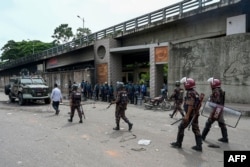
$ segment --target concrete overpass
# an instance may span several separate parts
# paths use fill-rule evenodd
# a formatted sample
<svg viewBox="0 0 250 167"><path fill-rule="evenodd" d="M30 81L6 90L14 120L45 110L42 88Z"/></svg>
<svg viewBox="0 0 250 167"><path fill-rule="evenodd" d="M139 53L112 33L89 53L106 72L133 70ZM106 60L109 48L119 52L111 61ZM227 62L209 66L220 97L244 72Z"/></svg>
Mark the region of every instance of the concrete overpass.
<svg viewBox="0 0 250 167"><path fill-rule="evenodd" d="M221 79L227 94L227 102L250 103L250 99L248 93L250 90L250 82L248 69L250 60L249 57L250 53L249 46L250 38L249 34L250 29L249 22L249 0L187 0L138 17L116 25L76 40L50 49L43 52L14 61L0 66L1 80L1 87L6 82L9 76L16 73L22 68L28 68L34 72L39 70L48 76L54 72L48 79L52 83L59 78L60 82L64 82L69 79L79 81L83 78L92 82L106 82L110 83L123 80L137 82L140 78L139 74L149 70L150 76L150 96L157 96L163 82L163 65L167 63L169 67L168 76L168 82L170 93L173 89L174 82L185 76L191 77L195 79L197 84L197 90L208 95L210 90L206 82L207 78L213 76ZM71 72L77 69L85 69L81 75ZM147 69L142 68L146 61L149 65ZM132 69L127 69L125 65L133 64ZM68 74L64 78L60 74Z"/></svg>

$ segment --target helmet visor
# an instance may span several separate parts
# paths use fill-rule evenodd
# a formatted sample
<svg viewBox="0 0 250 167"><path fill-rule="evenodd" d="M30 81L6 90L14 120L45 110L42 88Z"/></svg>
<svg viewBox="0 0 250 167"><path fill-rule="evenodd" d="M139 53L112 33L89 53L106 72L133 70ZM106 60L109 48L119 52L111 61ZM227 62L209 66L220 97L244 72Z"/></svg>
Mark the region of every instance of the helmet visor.
<svg viewBox="0 0 250 167"><path fill-rule="evenodd" d="M187 79L187 77L183 77L180 81L180 83L186 83Z"/></svg>
<svg viewBox="0 0 250 167"><path fill-rule="evenodd" d="M214 79L213 77L212 77L208 79L207 82L212 83L213 83Z"/></svg>

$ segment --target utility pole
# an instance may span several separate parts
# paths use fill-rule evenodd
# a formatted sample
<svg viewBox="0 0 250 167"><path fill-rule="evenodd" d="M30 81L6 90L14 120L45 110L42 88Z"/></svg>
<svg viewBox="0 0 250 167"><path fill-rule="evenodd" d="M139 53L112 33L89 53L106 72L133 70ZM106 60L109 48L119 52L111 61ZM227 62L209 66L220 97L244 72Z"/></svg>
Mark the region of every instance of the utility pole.
<svg viewBox="0 0 250 167"><path fill-rule="evenodd" d="M85 22L84 18L81 18L78 14L77 17L82 20L83 24L83 30L84 28L84 20Z"/></svg>

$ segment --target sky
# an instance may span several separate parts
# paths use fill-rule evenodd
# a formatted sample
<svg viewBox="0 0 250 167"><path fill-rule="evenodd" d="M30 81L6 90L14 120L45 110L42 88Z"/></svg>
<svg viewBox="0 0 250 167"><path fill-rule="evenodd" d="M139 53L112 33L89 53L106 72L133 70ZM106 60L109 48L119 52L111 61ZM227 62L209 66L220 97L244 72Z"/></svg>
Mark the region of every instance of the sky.
<svg viewBox="0 0 250 167"><path fill-rule="evenodd" d="M0 0L0 50L9 40L13 40L17 42L24 40L39 40L43 42L52 42L54 38L50 37L54 34L54 29L62 24L68 24L68 26L72 28L74 34L76 33L76 29L83 26L83 17L84 19L84 27L90 29L92 33L111 27L115 25L140 16L182 1L183 0ZM80 18L76 17L80 15Z"/></svg>

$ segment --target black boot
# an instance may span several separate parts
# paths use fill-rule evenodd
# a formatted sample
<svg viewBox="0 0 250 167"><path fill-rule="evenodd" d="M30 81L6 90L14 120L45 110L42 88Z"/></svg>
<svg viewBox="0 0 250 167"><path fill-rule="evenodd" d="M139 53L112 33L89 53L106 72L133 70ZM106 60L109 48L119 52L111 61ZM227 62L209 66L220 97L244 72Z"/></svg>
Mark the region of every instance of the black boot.
<svg viewBox="0 0 250 167"><path fill-rule="evenodd" d="M79 123L83 123L82 119L80 119Z"/></svg>
<svg viewBox="0 0 250 167"><path fill-rule="evenodd" d="M211 123L208 121L207 121L204 128L202 132L202 135L201 136L203 141L205 141L206 137L209 132L211 127Z"/></svg>
<svg viewBox="0 0 250 167"><path fill-rule="evenodd" d="M221 128L222 138L218 139L218 141L226 143L228 143L228 136L226 127L223 127Z"/></svg>
<svg viewBox="0 0 250 167"><path fill-rule="evenodd" d="M170 118L174 118L173 117L176 112L176 110L174 110L172 114L169 114Z"/></svg>
<svg viewBox="0 0 250 167"><path fill-rule="evenodd" d="M193 146L192 149L194 149L194 150L202 152L202 140L201 135L195 135L196 145L197 146Z"/></svg>
<svg viewBox="0 0 250 167"><path fill-rule="evenodd" d="M133 124L133 123L128 122L128 130L131 131Z"/></svg>
<svg viewBox="0 0 250 167"><path fill-rule="evenodd" d="M181 148L182 147L182 143L184 136L182 133L181 135L179 131L177 135L177 140L178 141L174 142L171 143L172 147L177 148Z"/></svg>
<svg viewBox="0 0 250 167"><path fill-rule="evenodd" d="M201 136L203 141L205 141L207 135L210 129L209 129L205 127L202 132L202 136Z"/></svg>
<svg viewBox="0 0 250 167"><path fill-rule="evenodd" d="M112 129L115 130L120 130L119 123L116 123L117 126L114 128Z"/></svg>
<svg viewBox="0 0 250 167"><path fill-rule="evenodd" d="M124 120L128 125L128 130L130 131L132 128L133 124L126 118Z"/></svg>
<svg viewBox="0 0 250 167"><path fill-rule="evenodd" d="M70 117L70 119L68 119L68 122L72 122L73 121L73 117Z"/></svg>

